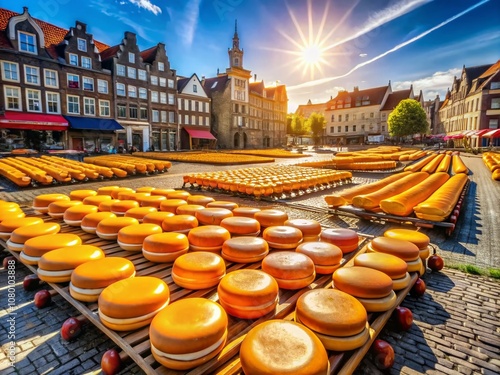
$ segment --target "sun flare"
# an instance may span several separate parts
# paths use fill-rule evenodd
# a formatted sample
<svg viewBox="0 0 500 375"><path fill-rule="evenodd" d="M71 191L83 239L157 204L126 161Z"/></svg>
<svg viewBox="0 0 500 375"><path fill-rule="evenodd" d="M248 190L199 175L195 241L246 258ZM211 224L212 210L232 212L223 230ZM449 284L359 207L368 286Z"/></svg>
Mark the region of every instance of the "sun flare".
<svg viewBox="0 0 500 375"><path fill-rule="evenodd" d="M319 63L322 57L322 50L319 45L314 44L310 44L312 45L305 46L303 47L302 52L302 59L304 63L310 65Z"/></svg>

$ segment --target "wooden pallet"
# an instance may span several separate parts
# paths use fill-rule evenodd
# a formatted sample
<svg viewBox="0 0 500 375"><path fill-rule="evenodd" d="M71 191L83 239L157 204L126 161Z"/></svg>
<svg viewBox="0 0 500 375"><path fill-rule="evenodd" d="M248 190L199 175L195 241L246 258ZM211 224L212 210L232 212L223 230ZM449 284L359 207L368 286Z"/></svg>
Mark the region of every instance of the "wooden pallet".
<svg viewBox="0 0 500 375"><path fill-rule="evenodd" d="M61 284L49 283L49 285L106 335L147 374L177 374L186 373L192 375L199 375L208 373L225 374L242 374L238 353L240 345L247 333L254 327L260 323L270 319L289 319L293 314L296 302L301 295L310 289L326 287L331 287L331 275L319 275L309 287L296 291L280 290L279 301L276 311L256 320L243 320L229 316L228 340L226 345L219 356L198 367L187 372L181 372L168 369L156 362L151 353L149 337L149 326L134 331L122 332L113 331L102 324L97 313L97 303L83 303L76 300L71 297L67 283ZM159 277L168 284L171 295L171 302L184 298L203 297L218 301L216 288L194 291L181 288L174 283L171 276L172 264L163 264L153 263L145 259L140 252L123 251L115 241L105 241L95 235L84 232L79 227L71 227L61 222L61 233L73 233L80 236L83 243L100 247L107 256L123 257L132 261L136 269L137 275ZM330 353L331 373L350 374L361 361L375 338L380 332L391 315L392 310L382 314L372 314L369 321L371 326L370 339L362 348L351 352L341 353ZM352 265L352 260L356 255L365 251L365 244L369 238L360 237L358 250L346 255L341 266ZM260 269L260 263L244 264L226 263L228 272L243 268ZM412 282L409 287L397 293L398 304L404 299L417 277L412 274ZM42 215L45 221L55 221L48 216ZM35 274L37 267L27 266ZM0 239L0 246L6 248L5 242ZM10 251L18 260L20 254Z"/></svg>

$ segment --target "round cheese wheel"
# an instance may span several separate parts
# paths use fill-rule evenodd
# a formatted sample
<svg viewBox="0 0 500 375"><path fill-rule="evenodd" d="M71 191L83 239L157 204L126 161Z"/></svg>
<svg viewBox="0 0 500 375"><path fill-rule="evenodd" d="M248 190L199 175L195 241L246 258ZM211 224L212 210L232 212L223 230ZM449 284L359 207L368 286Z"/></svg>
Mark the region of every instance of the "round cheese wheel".
<svg viewBox="0 0 500 375"><path fill-rule="evenodd" d="M64 194L43 194L35 197L33 201L33 205L32 205L34 210L40 213L47 213L48 211L48 206L53 202L60 200L70 200L69 196L68 196Z"/></svg>
<svg viewBox="0 0 500 375"><path fill-rule="evenodd" d="M0 209L3 210L10 210L15 209L13 210L20 209L20 207L18 203L5 201L4 200L0 200Z"/></svg>
<svg viewBox="0 0 500 375"><path fill-rule="evenodd" d="M96 233L100 238L108 240L116 240L118 235L119 230L127 226L139 224L138 220L134 218L128 217L117 217L111 218L101 220L98 224L96 229Z"/></svg>
<svg viewBox="0 0 500 375"><path fill-rule="evenodd" d="M373 253L360 254L354 258L354 265L357 266L372 268L381 271L386 274L393 279L398 279L403 277L406 275L408 267L406 262L396 256L390 254L373 252Z"/></svg>
<svg viewBox="0 0 500 375"><path fill-rule="evenodd" d="M307 286L314 281L316 274L313 261L306 255L300 253L288 251L281 251L268 254L262 261L262 270L275 278L280 288L287 289L300 289Z"/></svg>
<svg viewBox="0 0 500 375"><path fill-rule="evenodd" d="M289 219L285 221L284 225L294 227L300 230L302 233L304 241L308 242L311 241L317 241L322 230L321 226L319 222L315 220L305 219Z"/></svg>
<svg viewBox="0 0 500 375"><path fill-rule="evenodd" d="M411 278L408 272L402 278L394 279L393 280L393 290L397 291L405 288L408 286L411 280Z"/></svg>
<svg viewBox="0 0 500 375"><path fill-rule="evenodd" d="M287 375L324 375L329 374L329 364L327 352L320 340L311 330L301 324L284 320L271 320L262 323L251 329L243 340L240 349L240 358L242 369L246 375L272 375L276 374Z"/></svg>
<svg viewBox="0 0 500 375"><path fill-rule="evenodd" d="M207 225L220 225L220 223L223 219L228 217L232 217L233 215L231 211L225 208L213 207L208 207L203 209L196 212L195 216L198 220L200 224Z"/></svg>
<svg viewBox="0 0 500 375"><path fill-rule="evenodd" d="M274 278L262 271L250 269L244 269L231 272L222 278L219 284L218 289L219 302L229 315L244 319L254 319L259 318L275 310L278 300L279 289L278 284Z"/></svg>
<svg viewBox="0 0 500 375"><path fill-rule="evenodd" d="M99 207L102 202L110 202L113 200L111 196L109 195L98 195L94 196L89 196L83 199L83 204L88 205L94 205Z"/></svg>
<svg viewBox="0 0 500 375"><path fill-rule="evenodd" d="M228 230L220 226L214 225L204 225L206 226L201 226L191 229L188 234L188 238L190 245L191 250L198 251L203 251L203 249L210 251L220 251L224 242L232 237L231 236Z"/></svg>
<svg viewBox="0 0 500 375"><path fill-rule="evenodd" d="M157 188L149 186L144 186L136 189L136 192L139 193L150 193Z"/></svg>
<svg viewBox="0 0 500 375"><path fill-rule="evenodd" d="M356 335L360 333L365 329L367 321L367 314L365 309L361 303L354 297L344 292L334 289L321 289L310 290L301 295L297 301L295 313L296 318L303 324L315 332L321 333L330 336L338 336L343 337Z"/></svg>
<svg viewBox="0 0 500 375"><path fill-rule="evenodd" d="M200 205L204 207L206 207L208 203L215 201L215 199L214 198L203 195L191 195L187 197L187 200L188 204Z"/></svg>
<svg viewBox="0 0 500 375"><path fill-rule="evenodd" d="M281 225L282 226L270 226L265 228L262 234L262 236L268 243L271 248L280 249L291 249L295 250L298 245L303 241L303 237L302 232L298 229L294 227Z"/></svg>
<svg viewBox="0 0 500 375"><path fill-rule="evenodd" d="M240 206L237 203L229 201L217 200L215 200L215 201L207 203L206 206L208 208L223 208L227 209L231 211Z"/></svg>
<svg viewBox="0 0 500 375"><path fill-rule="evenodd" d="M22 251L24 244L28 239L33 238L39 236L50 234L55 234L59 232L61 228L59 224L55 223L41 223L39 224L35 224L28 226L23 226L18 228L13 231L9 239L6 244L9 250L14 251Z"/></svg>
<svg viewBox="0 0 500 375"><path fill-rule="evenodd" d="M116 218L116 215L110 212L95 212L97 213L92 213L87 215L83 218L81 222L81 226L82 230L88 233L90 233L95 234L97 226L98 226L99 222L105 219L112 218Z"/></svg>
<svg viewBox="0 0 500 375"><path fill-rule="evenodd" d="M230 232L232 236L236 236L240 235L247 236L257 236L260 232L260 223L255 219L246 217L236 216L224 218L221 222L220 226L226 229Z"/></svg>
<svg viewBox="0 0 500 375"><path fill-rule="evenodd" d="M384 232L383 236L386 237L399 239L404 240L411 242L417 246L421 250L426 249L430 242L430 238L426 235L424 233L412 230L406 229L391 229Z"/></svg>
<svg viewBox="0 0 500 375"><path fill-rule="evenodd" d="M340 248L344 254L349 253L355 251L358 247L359 239L358 235L355 231L351 229L341 228L329 228L323 230L320 235L321 241L332 243Z"/></svg>
<svg viewBox="0 0 500 375"><path fill-rule="evenodd" d="M63 219L66 224L70 226L80 226L83 218L90 213L95 213L99 211L97 206L81 204L82 205L77 205L69 208L64 212Z"/></svg>
<svg viewBox="0 0 500 375"><path fill-rule="evenodd" d="M175 302L163 309L153 320L150 325L149 334L151 342L151 349L153 356L158 362L171 369L178 370L185 370L199 366L213 358L223 349L227 339L228 316L220 305L208 299L202 298L187 298Z"/></svg>
<svg viewBox="0 0 500 375"><path fill-rule="evenodd" d="M187 204L179 206L176 209L176 214L179 215L190 215L195 216L196 212L205 208L205 207L201 205L190 204Z"/></svg>
<svg viewBox="0 0 500 375"><path fill-rule="evenodd" d="M107 200L99 203L98 208L99 206L99 211L104 212L111 212L111 207L113 203L120 201L118 200Z"/></svg>
<svg viewBox="0 0 500 375"><path fill-rule="evenodd" d="M164 231L169 232L179 232L187 234L192 228L198 227L199 223L196 217L189 215L173 215L175 216L168 217L163 220L162 227Z"/></svg>
<svg viewBox="0 0 500 375"><path fill-rule="evenodd" d="M170 212L175 214L177 209L177 207L188 204L187 203L187 201L182 199L169 199L162 201L160 205L160 210L163 211Z"/></svg>
<svg viewBox="0 0 500 375"><path fill-rule="evenodd" d="M111 192L115 190L121 188L118 186L102 186L104 187L99 187L97 190L97 194L100 195L107 195L111 196Z"/></svg>
<svg viewBox="0 0 500 375"><path fill-rule="evenodd" d="M153 207L157 209L158 210L160 210L161 203L166 200L166 197L159 195L153 195L155 196L150 195L150 196L139 197L137 200L139 203L141 207Z"/></svg>
<svg viewBox="0 0 500 375"><path fill-rule="evenodd" d="M139 207L139 203L137 201L133 200L117 200L112 203L110 209L111 212L118 216L123 216L129 209Z"/></svg>
<svg viewBox="0 0 500 375"><path fill-rule="evenodd" d="M383 272L370 268L354 266L352 267L345 267L337 269L333 274L333 284L335 289L338 289L355 297L366 298L382 298L387 296L392 292L393 284L392 279Z"/></svg>
<svg viewBox="0 0 500 375"><path fill-rule="evenodd" d="M97 191L88 189L83 189L79 190L75 190L71 191L69 196L71 200L76 200L83 201L85 198L98 195L97 194Z"/></svg>
<svg viewBox="0 0 500 375"><path fill-rule="evenodd" d="M280 226L284 225L285 221L288 220L288 214L280 210L274 209L264 209L254 214L254 218L259 221L262 227L276 226Z"/></svg>
<svg viewBox="0 0 500 375"><path fill-rule="evenodd" d="M174 214L170 212L166 212L158 211L157 212L153 212L146 214L143 218L143 223L149 223L156 224L160 226L162 226L162 224L165 218L174 216Z"/></svg>
<svg viewBox="0 0 500 375"><path fill-rule="evenodd" d="M44 223L43 219L35 217L26 217L22 218L7 219L0 222L0 238L4 240L9 239L13 231L21 227L31 225Z"/></svg>
<svg viewBox="0 0 500 375"><path fill-rule="evenodd" d="M119 187L119 188L111 190L110 193L113 199L120 199L119 196L120 193L135 193L135 190L131 188L125 187Z"/></svg>
<svg viewBox="0 0 500 375"><path fill-rule="evenodd" d="M254 218L255 214L256 213L261 211L261 209L254 207L241 207L241 206L232 210L234 216L241 216L245 217Z"/></svg>
<svg viewBox="0 0 500 375"><path fill-rule="evenodd" d="M251 263L261 261L269 252L269 247L267 242L263 239L259 237L247 236L238 236L227 240L222 244L221 256L228 261L238 263Z"/></svg>
<svg viewBox="0 0 500 375"><path fill-rule="evenodd" d="M226 269L224 261L220 256L214 253L206 252L195 252L182 255L176 259L173 265L171 274L174 282L181 287L188 289L205 289L210 288L218 284L220 280L225 275Z"/></svg>
<svg viewBox="0 0 500 375"><path fill-rule="evenodd" d="M18 208L15 208L11 209L0 209L0 222L5 221L3 220L16 219L23 218L26 216L22 209Z"/></svg>
<svg viewBox="0 0 500 375"><path fill-rule="evenodd" d="M82 205L83 203L81 201L77 200L59 200L61 201L56 201L49 204L48 209L48 215L54 218L61 218L64 216L64 212L69 208L78 205Z"/></svg>
<svg viewBox="0 0 500 375"><path fill-rule="evenodd" d="M90 291L96 289L102 289L120 280L135 276L135 267L131 261L125 258L117 257L108 257L94 261L84 263L76 267L71 275L70 291L73 286L75 290L82 289L85 291Z"/></svg>
<svg viewBox="0 0 500 375"><path fill-rule="evenodd" d="M23 250L24 254L33 257L40 257L44 254L52 250L80 245L82 244L82 240L78 235L69 233L58 233L56 234L52 234L37 236L27 240L24 244L24 248Z"/></svg>
<svg viewBox="0 0 500 375"><path fill-rule="evenodd" d="M169 200L178 199L186 201L189 196L191 195L189 192L181 190L174 190L174 191L167 194L167 199Z"/></svg>
<svg viewBox="0 0 500 375"><path fill-rule="evenodd" d="M164 233L154 234L145 238L142 247L142 251L145 258L153 262L173 262L180 256L188 252L189 248L189 242L186 235L180 233L170 232Z"/></svg>
<svg viewBox="0 0 500 375"><path fill-rule="evenodd" d="M394 255L402 259L407 262L416 260L419 256L419 251L418 247L414 244L408 241L394 238L386 237L376 237L368 243L367 247L368 251L377 252L382 252L388 254Z"/></svg>
<svg viewBox="0 0 500 375"><path fill-rule="evenodd" d="M395 307L397 303L397 297L394 291L391 291L388 296L377 298L365 298L357 297L358 301L364 306L367 312L382 312L387 311Z"/></svg>
<svg viewBox="0 0 500 375"><path fill-rule="evenodd" d="M117 242L120 247L124 250L133 251L141 251L142 249L144 239L150 235L162 233L162 228L155 224L134 224L122 228L118 231Z"/></svg>
<svg viewBox="0 0 500 375"><path fill-rule="evenodd" d="M408 272L418 272L422 274L423 274L424 270L423 272L422 268L426 269L423 267L423 263L420 257L419 257L415 260L411 261L407 261Z"/></svg>
<svg viewBox="0 0 500 375"><path fill-rule="evenodd" d="M126 217L131 217L136 218L141 224L143 221L143 219L147 214L157 212L157 209L154 207L147 206L145 207L138 207L132 208L126 211L124 215Z"/></svg>
<svg viewBox="0 0 500 375"><path fill-rule="evenodd" d="M313 242L304 242L297 246L296 252L304 254L311 258L315 265L316 273L321 274L329 274L334 272L341 264L343 254L340 248L337 246L327 242L319 242L315 241Z"/></svg>
<svg viewBox="0 0 500 375"><path fill-rule="evenodd" d="M150 194L153 196L163 196L166 198L167 198L169 193L175 192L175 189L161 189L155 188L157 189L152 190Z"/></svg>

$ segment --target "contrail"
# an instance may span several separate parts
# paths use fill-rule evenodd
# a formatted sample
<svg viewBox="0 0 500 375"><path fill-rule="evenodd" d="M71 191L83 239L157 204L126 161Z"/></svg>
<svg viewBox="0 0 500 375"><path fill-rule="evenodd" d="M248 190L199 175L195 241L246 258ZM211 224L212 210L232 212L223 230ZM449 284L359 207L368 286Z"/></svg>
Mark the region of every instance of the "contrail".
<svg viewBox="0 0 500 375"><path fill-rule="evenodd" d="M341 78L345 77L349 75L360 68L370 64L418 40L432 32L442 27L460 17L479 7L484 4L491 0L483 0L478 3L457 14L435 26L410 39L410 40L404 42L397 45L391 49L369 60L359 64L354 67L346 73L342 75L320 79L303 83L298 85L287 87L287 90L290 91L306 87L316 86Z"/></svg>

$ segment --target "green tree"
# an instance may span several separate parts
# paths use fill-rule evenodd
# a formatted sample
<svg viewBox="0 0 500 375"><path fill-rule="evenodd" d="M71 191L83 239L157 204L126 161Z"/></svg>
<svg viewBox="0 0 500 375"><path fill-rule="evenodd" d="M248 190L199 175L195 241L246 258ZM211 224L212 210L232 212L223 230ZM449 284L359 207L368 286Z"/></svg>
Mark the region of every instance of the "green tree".
<svg viewBox="0 0 500 375"><path fill-rule="evenodd" d="M293 115L288 115L287 120L287 134L295 138L309 133L309 130L306 125L306 121L302 115L296 114L291 114Z"/></svg>
<svg viewBox="0 0 500 375"><path fill-rule="evenodd" d="M308 119L307 122L313 137L314 143L316 145L318 145L324 133L325 125L326 127L326 122L325 118L323 114L316 113L312 113Z"/></svg>
<svg viewBox="0 0 500 375"><path fill-rule="evenodd" d="M402 137L417 134L425 134L428 130L429 125L426 117L426 113L418 101L411 99L406 99L401 101L389 116L388 121L389 132L392 137Z"/></svg>

